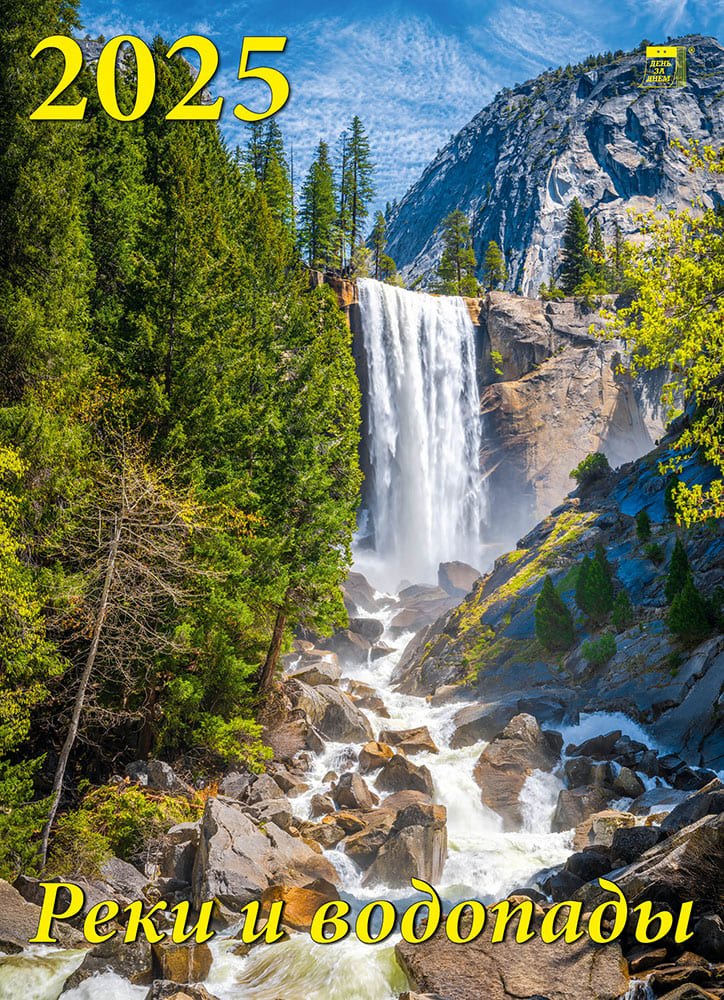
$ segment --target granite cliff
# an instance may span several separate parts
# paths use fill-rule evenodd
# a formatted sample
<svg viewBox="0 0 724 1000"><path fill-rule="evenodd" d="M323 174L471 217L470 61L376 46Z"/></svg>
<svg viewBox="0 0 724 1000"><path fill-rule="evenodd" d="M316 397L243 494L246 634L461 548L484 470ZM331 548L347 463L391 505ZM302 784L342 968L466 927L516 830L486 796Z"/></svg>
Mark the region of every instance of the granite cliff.
<svg viewBox="0 0 724 1000"><path fill-rule="evenodd" d="M506 252L510 277L507 287L532 295L556 266L567 209L577 195L587 212L595 212L609 238L617 221L625 234L636 231L628 210L649 210L660 204L666 209L692 206L700 197L706 205L723 201L722 182L689 173L686 160L670 143L695 139L719 145L724 137L724 59L721 45L713 38L691 35L677 42L687 48L687 86L669 90L640 89L645 57L644 49L548 73L501 93L446 144L388 218L389 251L410 284L419 278L425 286L440 257L439 223L451 210L462 209L470 220L477 257L481 262L489 239L496 239Z"/></svg>

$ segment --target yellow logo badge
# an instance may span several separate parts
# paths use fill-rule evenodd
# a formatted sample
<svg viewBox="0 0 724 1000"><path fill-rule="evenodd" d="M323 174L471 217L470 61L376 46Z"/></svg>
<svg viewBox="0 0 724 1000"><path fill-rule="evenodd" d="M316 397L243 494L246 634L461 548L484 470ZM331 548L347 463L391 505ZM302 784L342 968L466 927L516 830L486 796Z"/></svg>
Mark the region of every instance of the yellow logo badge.
<svg viewBox="0 0 724 1000"><path fill-rule="evenodd" d="M660 88L670 88L686 85L686 48L681 46L646 46L646 63L644 77L640 85L641 87Z"/></svg>

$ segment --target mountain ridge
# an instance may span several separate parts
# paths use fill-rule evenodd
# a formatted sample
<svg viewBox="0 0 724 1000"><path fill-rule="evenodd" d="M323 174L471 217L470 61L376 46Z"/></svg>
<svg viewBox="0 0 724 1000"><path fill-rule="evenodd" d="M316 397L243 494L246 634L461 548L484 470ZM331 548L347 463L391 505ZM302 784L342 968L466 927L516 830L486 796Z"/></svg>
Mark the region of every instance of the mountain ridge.
<svg viewBox="0 0 724 1000"><path fill-rule="evenodd" d="M440 223L451 210L462 209L470 221L479 272L488 240L495 239L504 248L510 276L506 288L527 295L536 295L540 283L555 273L567 209L576 195L589 215L596 213L606 236L611 239L616 222L627 236L637 231L627 210L674 209L724 202L724 180L690 173L685 156L670 143L695 139L716 144L724 141L724 49L714 37L687 36L670 42L688 48L688 78L686 86L666 90L638 89L646 57L643 49L614 55L604 64L548 71L510 90L504 89L446 144L388 216L388 249L409 284L428 286L441 252Z"/></svg>

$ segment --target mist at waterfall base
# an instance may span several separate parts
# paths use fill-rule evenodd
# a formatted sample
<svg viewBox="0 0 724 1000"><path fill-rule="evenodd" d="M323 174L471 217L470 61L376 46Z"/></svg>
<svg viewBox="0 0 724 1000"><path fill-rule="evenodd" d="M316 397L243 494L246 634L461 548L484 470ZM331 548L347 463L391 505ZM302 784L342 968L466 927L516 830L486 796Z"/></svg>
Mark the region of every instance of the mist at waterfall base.
<svg viewBox="0 0 724 1000"><path fill-rule="evenodd" d="M436 584L438 563L457 559L480 568L483 557L484 523L487 509L485 488L479 472L480 421L474 326L462 298L411 292L366 278L357 282L363 338L366 474L358 543L355 549L355 566L382 590L396 592L401 582Z"/></svg>

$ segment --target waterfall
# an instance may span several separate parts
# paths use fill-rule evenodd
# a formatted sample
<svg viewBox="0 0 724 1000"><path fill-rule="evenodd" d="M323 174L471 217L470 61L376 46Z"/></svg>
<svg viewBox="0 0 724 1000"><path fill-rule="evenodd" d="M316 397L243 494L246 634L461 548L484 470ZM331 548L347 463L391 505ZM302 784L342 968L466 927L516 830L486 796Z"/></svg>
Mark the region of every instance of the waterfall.
<svg viewBox="0 0 724 1000"><path fill-rule="evenodd" d="M476 565L480 563L481 527L487 506L479 469L480 429L474 330L467 308L461 298L411 292L366 278L358 283L364 347L367 369L367 422L370 471L364 500L371 520L371 531L385 586L394 588L403 578L415 583L436 582L439 562L457 559Z"/></svg>

